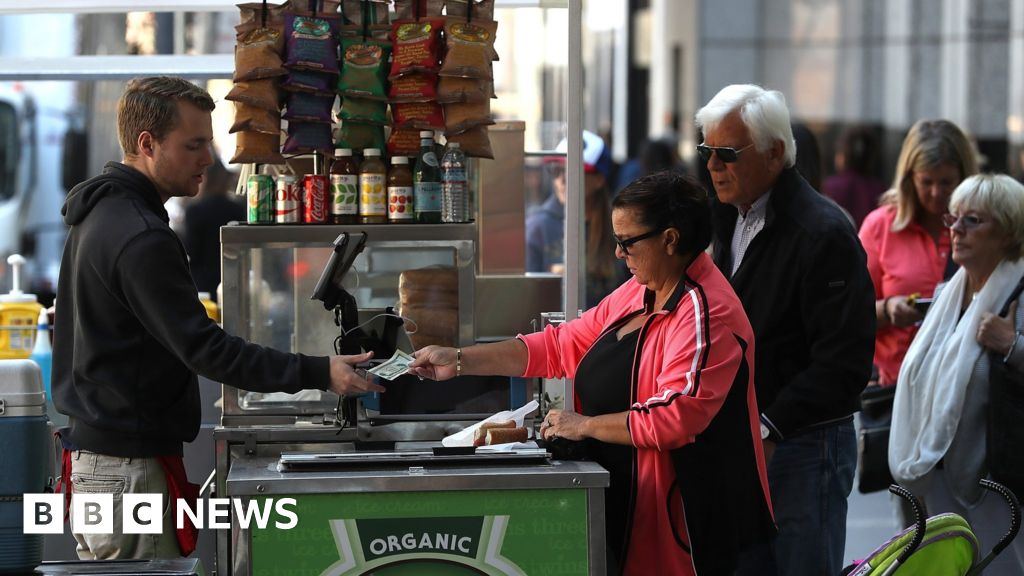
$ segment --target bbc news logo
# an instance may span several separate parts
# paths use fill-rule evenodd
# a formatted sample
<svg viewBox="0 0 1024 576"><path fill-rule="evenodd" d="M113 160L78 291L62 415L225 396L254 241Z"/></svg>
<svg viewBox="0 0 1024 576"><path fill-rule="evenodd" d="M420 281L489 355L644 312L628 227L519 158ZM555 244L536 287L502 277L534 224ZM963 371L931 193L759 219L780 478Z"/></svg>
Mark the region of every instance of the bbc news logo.
<svg viewBox="0 0 1024 576"><path fill-rule="evenodd" d="M177 499L175 526L179 530L189 521L198 528L231 529L231 512L240 529L265 529L271 526L276 529L288 530L297 526L298 518L294 510L296 503L295 498L267 499L210 498L198 501L194 508L182 499ZM113 494L73 493L71 499L71 531L82 534L113 534L116 511ZM164 494L126 494L121 495L122 532L126 534L161 534L163 529ZM25 494L23 502L23 533L28 534L62 534L65 521L64 494L38 494Z"/></svg>

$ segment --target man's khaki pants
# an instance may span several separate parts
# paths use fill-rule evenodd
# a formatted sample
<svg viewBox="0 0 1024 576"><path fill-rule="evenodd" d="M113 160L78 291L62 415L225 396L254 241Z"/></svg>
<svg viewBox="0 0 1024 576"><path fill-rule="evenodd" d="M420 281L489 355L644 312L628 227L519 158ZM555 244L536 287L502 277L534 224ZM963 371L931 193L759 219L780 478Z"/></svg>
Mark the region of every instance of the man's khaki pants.
<svg viewBox="0 0 1024 576"><path fill-rule="evenodd" d="M108 456L85 451L74 451L72 455L71 485L73 493L113 494L114 500L113 520L114 528L112 534L73 534L78 544L77 551L79 558L84 560L175 558L180 557L170 505L165 475L159 460L155 458L129 458ZM122 496L126 493L163 494L163 525L161 534L125 534L122 525Z"/></svg>

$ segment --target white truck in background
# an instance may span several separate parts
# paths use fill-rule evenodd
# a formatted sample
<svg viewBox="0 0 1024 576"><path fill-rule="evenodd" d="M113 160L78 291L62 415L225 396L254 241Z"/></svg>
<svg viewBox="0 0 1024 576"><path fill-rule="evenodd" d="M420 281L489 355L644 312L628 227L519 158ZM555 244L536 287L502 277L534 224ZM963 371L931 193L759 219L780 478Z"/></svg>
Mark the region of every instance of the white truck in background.
<svg viewBox="0 0 1024 576"><path fill-rule="evenodd" d="M68 132L74 119L76 83L68 81L23 81L16 79L0 79L0 292L6 292L11 286L10 271L5 264L8 254L21 253L28 261L23 276L23 287L39 295L42 303L47 304L55 289L66 231L60 212L67 192L64 180L64 154L85 155L86 149L64 150ZM0 58L58 57L74 55L76 42L75 19L72 14L0 15Z"/></svg>

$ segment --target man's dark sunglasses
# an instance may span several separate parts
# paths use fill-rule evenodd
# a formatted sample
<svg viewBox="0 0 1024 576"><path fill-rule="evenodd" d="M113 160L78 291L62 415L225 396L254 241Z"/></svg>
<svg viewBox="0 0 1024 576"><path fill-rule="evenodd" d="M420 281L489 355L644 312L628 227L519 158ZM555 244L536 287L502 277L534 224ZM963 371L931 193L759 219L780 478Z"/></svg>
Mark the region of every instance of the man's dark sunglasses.
<svg viewBox="0 0 1024 576"><path fill-rule="evenodd" d="M658 228L643 234L624 239L620 239L613 236L616 243L625 255L629 255L629 248L633 245L638 242L655 236L663 232L667 228L663 227L662 228Z"/></svg>
<svg viewBox="0 0 1024 576"><path fill-rule="evenodd" d="M732 163L737 161L740 153L754 145L752 143L738 150L730 147L710 147L703 144L698 145L697 149L699 156L704 163L709 161L713 153L717 155L720 160L725 163Z"/></svg>

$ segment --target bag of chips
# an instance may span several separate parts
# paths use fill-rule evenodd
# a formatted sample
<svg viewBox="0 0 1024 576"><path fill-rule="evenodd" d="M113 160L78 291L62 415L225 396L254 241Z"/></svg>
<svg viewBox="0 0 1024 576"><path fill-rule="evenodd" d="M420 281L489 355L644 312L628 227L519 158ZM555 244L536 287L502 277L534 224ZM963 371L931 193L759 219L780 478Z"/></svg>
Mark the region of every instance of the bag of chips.
<svg viewBox="0 0 1024 576"><path fill-rule="evenodd" d="M444 116L446 133L459 133L475 127L495 124L490 112L490 101L486 100L482 102L468 102L444 105Z"/></svg>
<svg viewBox="0 0 1024 576"><path fill-rule="evenodd" d="M282 88L288 91L306 92L325 96L334 94L334 91L337 80L336 76L319 72L296 69L288 71L281 84Z"/></svg>
<svg viewBox="0 0 1024 576"><path fill-rule="evenodd" d="M389 5L388 0L371 0L364 2L364 0L343 0L341 4L341 12L344 25L360 27L364 24L364 16L366 16L366 20L365 24L372 25L388 24L388 13ZM368 7L369 11L365 15L363 10L364 4Z"/></svg>
<svg viewBox="0 0 1024 576"><path fill-rule="evenodd" d="M429 18L436 17L441 15L445 0L395 0L394 5L396 16L395 20L415 20L421 18Z"/></svg>
<svg viewBox="0 0 1024 576"><path fill-rule="evenodd" d="M293 13L305 16L336 16L339 10L341 4L341 0L291 0L286 5L289 9Z"/></svg>
<svg viewBox="0 0 1024 576"><path fill-rule="evenodd" d="M420 102L438 100L438 76L434 74L417 73L400 77L391 81L388 94L390 102Z"/></svg>
<svg viewBox="0 0 1024 576"><path fill-rule="evenodd" d="M411 102L407 103L392 103L392 111L395 129L407 129L440 130L445 128L445 118L441 105L436 102Z"/></svg>
<svg viewBox="0 0 1024 576"><path fill-rule="evenodd" d="M494 0L446 0L446 11L448 16L466 19L467 15L471 21L482 20L494 20L494 9L495 5Z"/></svg>
<svg viewBox="0 0 1024 576"><path fill-rule="evenodd" d="M236 152L229 162L233 164L246 163L275 164L282 164L286 161L280 153L280 135L257 132L250 132L245 131L236 133Z"/></svg>
<svg viewBox="0 0 1024 576"><path fill-rule="evenodd" d="M343 121L354 121L366 124L374 124L384 126L387 122L387 102L357 97L345 96L342 100L342 104L339 116Z"/></svg>
<svg viewBox="0 0 1024 576"><path fill-rule="evenodd" d="M334 74L338 73L337 51L338 47L336 36L338 22L336 18L317 17L285 14L285 32L287 49L286 68L311 70Z"/></svg>
<svg viewBox="0 0 1024 576"><path fill-rule="evenodd" d="M279 30L268 28L256 28L239 37L235 50L235 70L233 78L234 82L269 78L281 76L288 72L283 66L280 55L283 44L283 36Z"/></svg>
<svg viewBox="0 0 1024 576"><path fill-rule="evenodd" d="M463 20L449 18L445 24L445 30L448 51L438 75L449 76L492 79L492 54L496 54L493 47L497 25L494 21L477 21L467 22Z"/></svg>
<svg viewBox="0 0 1024 576"><path fill-rule="evenodd" d="M484 102L494 97L493 90L493 81L479 78L469 78L450 76L444 76L439 79L437 90L437 101L444 104L460 102Z"/></svg>
<svg viewBox="0 0 1024 576"><path fill-rule="evenodd" d="M288 134L283 147L283 153L288 154L301 154L315 152L331 153L334 149L331 134L331 125L317 122L288 122Z"/></svg>
<svg viewBox="0 0 1024 576"><path fill-rule="evenodd" d="M392 131L387 143L388 156L406 156L413 157L418 156L420 149L419 129L396 129Z"/></svg>
<svg viewBox="0 0 1024 576"><path fill-rule="evenodd" d="M280 95L274 79L245 81L236 83L225 97L227 100L246 104L250 106L277 112L280 107Z"/></svg>
<svg viewBox="0 0 1024 576"><path fill-rule="evenodd" d="M342 66L337 88L342 95L383 100L387 100L386 74L387 64L391 51L390 44L370 39L356 38L342 38Z"/></svg>
<svg viewBox="0 0 1024 576"><path fill-rule="evenodd" d="M236 5L240 10L240 24L235 26L236 36L240 37L256 28L269 28L283 32L284 26L284 19L285 5L271 4L266 4L267 12L265 21L263 15L264 4L260 2L253 2Z"/></svg>
<svg viewBox="0 0 1024 576"><path fill-rule="evenodd" d="M267 110L263 108L256 107L240 102L236 102L235 107L235 120L233 124L229 129L229 133L242 132L260 132L268 134L278 134L280 130L280 113L276 110Z"/></svg>
<svg viewBox="0 0 1024 576"><path fill-rule="evenodd" d="M479 126L462 132L450 134L446 133L447 143L458 142L466 156L473 157L493 159L494 157L489 138L488 132L486 126Z"/></svg>
<svg viewBox="0 0 1024 576"><path fill-rule="evenodd" d="M384 127L379 125L365 124L349 121L342 124L336 144L336 148L344 148L359 149L372 148L383 149L385 140L384 135Z"/></svg>
<svg viewBox="0 0 1024 576"><path fill-rule="evenodd" d="M393 54L389 79L393 80L402 76L419 72L436 73L440 66L440 33L444 25L444 20L440 18L424 19L416 21L397 21L393 23L390 38L393 44Z"/></svg>
<svg viewBox="0 0 1024 576"><path fill-rule="evenodd" d="M303 92L291 92L287 100L285 113L281 117L290 121L295 120L306 122L315 122L330 123L334 103L336 96L331 92L327 97Z"/></svg>

